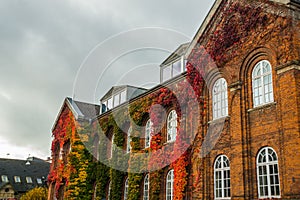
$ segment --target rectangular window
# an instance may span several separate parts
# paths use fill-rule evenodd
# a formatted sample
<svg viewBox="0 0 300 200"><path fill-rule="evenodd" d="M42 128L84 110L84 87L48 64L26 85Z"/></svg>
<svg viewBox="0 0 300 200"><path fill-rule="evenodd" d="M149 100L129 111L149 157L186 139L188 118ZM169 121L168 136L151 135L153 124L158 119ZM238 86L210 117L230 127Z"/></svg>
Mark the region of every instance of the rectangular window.
<svg viewBox="0 0 300 200"><path fill-rule="evenodd" d="M181 72L181 60L178 61L174 63L173 64L173 72L172 77L174 77L180 74Z"/></svg>
<svg viewBox="0 0 300 200"><path fill-rule="evenodd" d="M120 104L124 103L126 100L126 90L125 90L121 92L120 97Z"/></svg>
<svg viewBox="0 0 300 200"><path fill-rule="evenodd" d="M101 109L102 113L106 112L107 110L107 101L103 101L105 102L102 102L102 108Z"/></svg>
<svg viewBox="0 0 300 200"><path fill-rule="evenodd" d="M107 110L109 110L113 108L113 101L112 97L108 99L107 104Z"/></svg>
<svg viewBox="0 0 300 200"><path fill-rule="evenodd" d="M20 177L18 176L14 176L15 183L20 183L21 181Z"/></svg>
<svg viewBox="0 0 300 200"><path fill-rule="evenodd" d="M30 177L26 177L26 182L28 183L32 183L32 178Z"/></svg>
<svg viewBox="0 0 300 200"><path fill-rule="evenodd" d="M171 72L172 74L171 66L166 66L168 67L163 68L162 77L162 82L169 80L172 76Z"/></svg>
<svg viewBox="0 0 300 200"><path fill-rule="evenodd" d="M118 106L120 103L120 94L116 94L114 97L114 107Z"/></svg>

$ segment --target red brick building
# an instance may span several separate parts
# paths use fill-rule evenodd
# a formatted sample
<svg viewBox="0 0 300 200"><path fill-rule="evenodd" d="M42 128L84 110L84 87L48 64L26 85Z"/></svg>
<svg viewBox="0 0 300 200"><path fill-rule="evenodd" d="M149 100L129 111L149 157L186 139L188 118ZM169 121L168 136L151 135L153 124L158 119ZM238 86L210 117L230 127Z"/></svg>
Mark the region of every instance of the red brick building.
<svg viewBox="0 0 300 200"><path fill-rule="evenodd" d="M94 138L90 142L94 159L96 175L90 179L91 190L85 197L96 199L234 199L300 199L300 43L300 2L295 0L262 0L254 1L216 0L208 15L191 42L182 45L161 64L161 84L149 90L127 86L115 87L101 99L101 112L89 118L90 123L89 136ZM163 112L154 105L161 105ZM138 154L148 154L145 158ZM142 173L129 173L136 170ZM131 116L131 120L123 116ZM52 169L56 168L54 161ZM66 194L68 189L64 188Z"/></svg>

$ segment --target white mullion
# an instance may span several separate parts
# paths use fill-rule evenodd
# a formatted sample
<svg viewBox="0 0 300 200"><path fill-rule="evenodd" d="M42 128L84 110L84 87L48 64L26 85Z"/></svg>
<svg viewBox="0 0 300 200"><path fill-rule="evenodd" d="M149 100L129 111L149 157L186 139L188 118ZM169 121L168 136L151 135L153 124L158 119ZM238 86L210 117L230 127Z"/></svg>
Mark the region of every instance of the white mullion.
<svg viewBox="0 0 300 200"><path fill-rule="evenodd" d="M271 185L270 178L270 172L269 167L270 163L269 158L269 153L267 148L266 153L266 157L267 155L266 160L267 164L266 162L267 174L267 178L268 184L267 182L268 190L268 196L266 197L270 197L272 196L271 193L271 188L270 183Z"/></svg>
<svg viewBox="0 0 300 200"><path fill-rule="evenodd" d="M221 160L221 189L222 197L220 198L224 198L225 194L224 196L224 158L222 155Z"/></svg>
<svg viewBox="0 0 300 200"><path fill-rule="evenodd" d="M265 90L264 85L265 87L264 80L264 75L261 75L260 79L261 79L262 94L262 102L263 100L262 104L265 104L266 103L265 98ZM263 70L263 67L261 67L261 70Z"/></svg>
<svg viewBox="0 0 300 200"><path fill-rule="evenodd" d="M184 56L182 56L181 59L181 72L182 74L185 70L184 67L185 69L184 62Z"/></svg>

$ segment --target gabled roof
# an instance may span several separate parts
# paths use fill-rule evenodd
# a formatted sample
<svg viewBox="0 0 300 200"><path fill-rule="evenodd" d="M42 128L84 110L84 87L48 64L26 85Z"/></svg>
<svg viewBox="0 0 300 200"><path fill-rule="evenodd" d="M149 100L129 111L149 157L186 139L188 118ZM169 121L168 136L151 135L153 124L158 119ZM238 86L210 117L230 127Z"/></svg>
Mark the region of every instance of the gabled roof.
<svg viewBox="0 0 300 200"><path fill-rule="evenodd" d="M135 95L135 94L128 96L131 98L133 98L138 95L142 93L147 91L147 89L139 87L132 86L128 85L121 85L119 86L113 86L100 100L100 101L104 100L121 91L127 89L125 90L137 91L134 93L138 93ZM129 100L128 98L127 100Z"/></svg>
<svg viewBox="0 0 300 200"><path fill-rule="evenodd" d="M74 109L78 114L78 115L80 118L91 119L95 118L99 113L100 106L98 105L88 103L72 100L71 98L67 98L70 103Z"/></svg>
<svg viewBox="0 0 300 200"><path fill-rule="evenodd" d="M189 55L195 47L197 44L200 38L208 27L210 27L207 25L209 25L214 17L218 12L219 9L221 5L224 0L215 0L215 1L213 5L207 15L196 33L189 46L186 52L187 55Z"/></svg>
<svg viewBox="0 0 300 200"><path fill-rule="evenodd" d="M91 120L95 118L99 115L100 107L99 105L76 101L69 97L65 98L64 102L57 116L52 128L52 132L55 129L56 125L61 114L63 110L66 106L70 109L76 120L80 119L83 120Z"/></svg>
<svg viewBox="0 0 300 200"><path fill-rule="evenodd" d="M199 41L201 37L205 35L204 33L208 31L214 25L215 25L217 18L218 20L217 16L220 15L222 8L228 4L228 2L235 1L239 1L237 0L215 0L215 1L209 12L196 33L189 46L186 52L186 55L190 55L190 54L195 47ZM300 8L300 0L270 0L270 1L275 3L281 5L292 8Z"/></svg>
<svg viewBox="0 0 300 200"><path fill-rule="evenodd" d="M184 55L186 55L186 52L190 44L190 42L182 44L169 56L169 57L162 62L161 66L166 65L175 60L179 58Z"/></svg>
<svg viewBox="0 0 300 200"><path fill-rule="evenodd" d="M0 189L1 189L8 184L11 184L8 182L0 182Z"/></svg>
<svg viewBox="0 0 300 200"><path fill-rule="evenodd" d="M0 158L0 176L5 174L8 178L9 182L2 182L1 176L0 179L0 188L3 188L5 185L10 184L13 188L15 192L25 192L33 188L42 185L37 183L37 178L41 179L45 181L47 180L47 177L49 173L50 167L50 163L34 157L31 157L31 158L27 160L23 160L11 159ZM16 183L14 179L14 176L19 176L21 180L21 183ZM31 177L32 179L32 183L27 183L26 181L26 177Z"/></svg>

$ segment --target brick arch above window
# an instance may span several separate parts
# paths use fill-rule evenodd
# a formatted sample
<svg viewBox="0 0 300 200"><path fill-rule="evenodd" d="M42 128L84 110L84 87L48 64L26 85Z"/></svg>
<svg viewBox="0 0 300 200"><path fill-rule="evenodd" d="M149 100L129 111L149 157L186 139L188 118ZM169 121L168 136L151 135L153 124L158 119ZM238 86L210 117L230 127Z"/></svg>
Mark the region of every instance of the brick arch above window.
<svg viewBox="0 0 300 200"><path fill-rule="evenodd" d="M209 108L208 107L209 113L209 120L213 120L228 116L229 104L229 92L228 87L231 83L227 81L232 79L230 79L230 74L226 70L215 68L217 69L212 70L206 74L204 78L206 85L203 95L208 97L208 99L204 99L208 102ZM224 83L225 82L220 80L225 80L226 90L227 91L224 90L223 94L225 94L227 98L226 99L222 98L226 101L226 105L225 105L223 110L223 114L215 114L218 109L214 106L218 106L220 104L216 104L216 93L213 91L216 91L216 84L220 85L219 84L218 81L220 81Z"/></svg>
<svg viewBox="0 0 300 200"><path fill-rule="evenodd" d="M274 80L275 76L274 70L277 65L276 57L276 53L273 49L265 47L258 47L249 53L245 58L241 64L239 75L240 82L242 83L242 88L246 89L244 94L247 101L245 101L245 108L248 109L255 107L255 105L253 97L253 89L252 76L254 68L256 67L258 63L264 60L268 61L270 64L272 68L272 80ZM273 91L273 94L275 94L275 91Z"/></svg>

